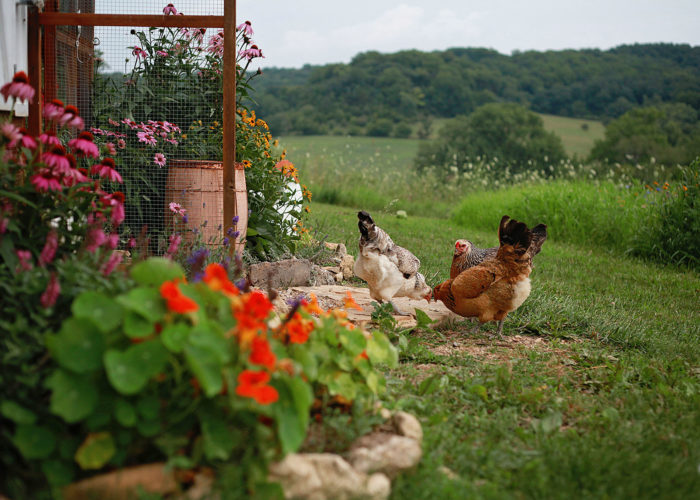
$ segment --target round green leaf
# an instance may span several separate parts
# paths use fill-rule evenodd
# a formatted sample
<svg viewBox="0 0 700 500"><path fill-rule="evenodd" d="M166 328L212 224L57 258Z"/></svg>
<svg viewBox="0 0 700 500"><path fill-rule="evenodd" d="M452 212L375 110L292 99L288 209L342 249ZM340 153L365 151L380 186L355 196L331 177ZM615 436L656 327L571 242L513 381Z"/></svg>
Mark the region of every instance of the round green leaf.
<svg viewBox="0 0 700 500"><path fill-rule="evenodd" d="M73 479L74 474L71 465L58 460L42 461L41 468L48 481L51 486L58 487L64 486L70 483Z"/></svg>
<svg viewBox="0 0 700 500"><path fill-rule="evenodd" d="M26 459L42 459L48 457L54 449L56 444L56 440L54 434L49 430L41 426L27 425L19 425L16 430L13 440L14 443Z"/></svg>
<svg viewBox="0 0 700 500"><path fill-rule="evenodd" d="M340 330L339 337L340 342L351 355L355 356L361 353L365 348L367 344L367 341L359 329L354 330Z"/></svg>
<svg viewBox="0 0 700 500"><path fill-rule="evenodd" d="M212 397L219 393L223 387L222 372L223 365L219 354L208 348L194 345L186 345L184 349L185 357L188 365L200 383L205 393L208 397Z"/></svg>
<svg viewBox="0 0 700 500"><path fill-rule="evenodd" d="M182 323L174 323L166 326L161 333L161 339L166 348L173 352L178 353L182 352L184 346L191 328L189 325Z"/></svg>
<svg viewBox="0 0 700 500"><path fill-rule="evenodd" d="M235 444L231 430L227 427L226 422L217 412L203 412L199 415L201 426L204 452L208 460L227 460L230 456Z"/></svg>
<svg viewBox="0 0 700 500"><path fill-rule="evenodd" d="M163 318L166 312L165 304L158 289L141 287L130 290L127 294L119 296L116 300L125 308L139 314L153 323L158 321Z"/></svg>
<svg viewBox="0 0 700 500"><path fill-rule="evenodd" d="M153 375L161 372L167 360L168 352L160 341L156 339L131 346L123 352L112 349L107 351L104 356L104 363L107 377L111 384L118 392L128 395L138 393Z"/></svg>
<svg viewBox="0 0 700 500"><path fill-rule="evenodd" d="M374 331L371 338L367 341L367 347L366 351L372 364L384 363L393 368L398 365L398 352L385 335L378 331Z"/></svg>
<svg viewBox="0 0 700 500"><path fill-rule="evenodd" d="M127 401L120 398L115 401L115 418L122 426L127 427L131 427L135 425L137 421L137 417L136 412L133 406Z"/></svg>
<svg viewBox="0 0 700 500"><path fill-rule="evenodd" d="M99 469L109 462L116 451L115 444L112 435L108 432L101 432L90 434L81 445L76 452L75 459L82 469Z"/></svg>
<svg viewBox="0 0 700 500"><path fill-rule="evenodd" d="M184 278L185 274L183 269L180 265L169 259L160 257L153 257L134 265L131 270L131 276L138 284L145 285L159 286L165 281L169 281L178 278Z"/></svg>
<svg viewBox="0 0 700 500"><path fill-rule="evenodd" d="M144 396L138 400L136 404L136 408L138 412L144 419L149 420L154 420L158 418L160 411L160 405L159 400L155 398L150 396Z"/></svg>
<svg viewBox="0 0 700 500"><path fill-rule="evenodd" d="M30 425L35 423L37 417L34 413L26 409L13 401L7 400L0 403L0 414L18 424L25 424Z"/></svg>
<svg viewBox="0 0 700 500"><path fill-rule="evenodd" d="M157 420L142 420L144 421L139 421L136 427L138 431L142 436L147 437L151 437L156 435L160 430L160 422Z"/></svg>
<svg viewBox="0 0 700 500"><path fill-rule="evenodd" d="M80 294L72 304L71 309L75 317L90 319L104 334L117 327L121 321L123 312L121 306L114 300L98 292L87 291Z"/></svg>
<svg viewBox="0 0 700 500"><path fill-rule="evenodd" d="M98 400L98 393L92 381L84 376L73 374L62 370L58 370L51 375L47 381L47 386L52 389L50 406L51 412L62 417L66 422L71 423L77 422L88 416L95 410Z"/></svg>
<svg viewBox="0 0 700 500"><path fill-rule="evenodd" d="M103 334L93 321L89 319L72 317L64 321L59 332L55 335L47 335L47 345L51 353L61 367L77 373L83 373L96 370L101 368L101 360L105 345Z"/></svg>
<svg viewBox="0 0 700 500"><path fill-rule="evenodd" d="M151 335L154 331L154 323L140 314L133 311L127 311L124 317L124 333L131 338L143 338Z"/></svg>

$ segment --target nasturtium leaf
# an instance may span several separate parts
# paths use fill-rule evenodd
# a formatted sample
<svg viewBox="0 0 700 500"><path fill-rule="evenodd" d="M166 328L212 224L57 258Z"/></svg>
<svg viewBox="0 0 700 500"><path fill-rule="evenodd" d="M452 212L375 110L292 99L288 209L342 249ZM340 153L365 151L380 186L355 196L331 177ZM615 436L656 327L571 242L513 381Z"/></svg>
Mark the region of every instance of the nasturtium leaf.
<svg viewBox="0 0 700 500"><path fill-rule="evenodd" d="M415 307L416 321L417 323L416 328L425 328L430 326L436 320L431 319L428 314L421 310Z"/></svg>
<svg viewBox="0 0 700 500"><path fill-rule="evenodd" d="M57 460L50 460L42 462L41 469L50 485L54 487L60 487L69 484L73 479L74 473L73 468L70 464Z"/></svg>
<svg viewBox="0 0 700 500"><path fill-rule="evenodd" d="M87 291L80 294L72 304L71 309L75 317L88 319L92 321L102 333L106 333L117 327L121 321L123 312L121 306L114 300L99 292Z"/></svg>
<svg viewBox="0 0 700 500"><path fill-rule="evenodd" d="M90 433L75 453L75 460L83 470L91 469L99 469L108 463L117 450L112 436L109 432Z"/></svg>
<svg viewBox="0 0 700 500"><path fill-rule="evenodd" d="M190 345L202 348L210 351L216 355L222 364L227 362L230 358L229 344L223 334L215 330L208 325L201 324L194 327L191 332L188 341Z"/></svg>
<svg viewBox="0 0 700 500"><path fill-rule="evenodd" d="M469 391L480 397L483 401L487 401L488 399L488 394L487 389L485 386L476 384L470 387Z"/></svg>
<svg viewBox="0 0 700 500"><path fill-rule="evenodd" d="M135 410L132 404L126 400L121 398L117 398L115 402L115 418L122 426L127 427L131 427L135 425L137 421L137 415Z"/></svg>
<svg viewBox="0 0 700 500"><path fill-rule="evenodd" d="M160 403L158 399L151 396L144 396L139 399L136 404L136 408L139 414L145 419L150 420L154 420L158 418L160 411Z"/></svg>
<svg viewBox="0 0 700 500"><path fill-rule="evenodd" d="M125 308L135 312L152 322L156 322L162 319L166 312L165 302L162 298L158 289L154 288L139 287L131 290L127 293L119 296L116 300Z"/></svg>
<svg viewBox="0 0 700 500"><path fill-rule="evenodd" d="M99 369L102 365L101 359L105 346L104 335L91 319L71 317L64 321L58 333L47 335L46 342L49 350L60 366L75 373L85 373Z"/></svg>
<svg viewBox="0 0 700 500"><path fill-rule="evenodd" d="M178 353L182 352L183 349L189 335L191 328L190 326L184 323L174 323L166 326L161 333L161 339L166 348L172 352Z"/></svg>
<svg viewBox="0 0 700 500"><path fill-rule="evenodd" d="M71 423L78 422L91 414L96 408L98 401L98 392L93 382L88 377L71 373L63 370L57 370L48 378L46 384L52 391L50 405L51 412L63 418L66 422Z"/></svg>
<svg viewBox="0 0 700 500"><path fill-rule="evenodd" d="M145 437L150 437L154 436L159 433L161 428L160 421L156 420L140 420L137 424L136 428L141 435Z"/></svg>
<svg viewBox="0 0 700 500"><path fill-rule="evenodd" d="M4 400L0 405L0 414L18 424L30 425L35 423L37 418L36 415L32 411L28 410L15 402L10 400Z"/></svg>
<svg viewBox="0 0 700 500"><path fill-rule="evenodd" d="M367 341L367 347L366 351L370 359L373 364L381 363L385 363L391 368L396 367L398 363L398 353L395 348L384 334L378 331L374 331L371 338Z"/></svg>
<svg viewBox="0 0 700 500"><path fill-rule="evenodd" d="M230 456L235 444L231 430L227 427L226 422L218 412L202 412L199 417L202 431L203 447L206 458L210 460L227 460Z"/></svg>
<svg viewBox="0 0 700 500"><path fill-rule="evenodd" d="M342 372L339 372L330 378L327 384L331 395L340 395L348 399L352 400L356 397L357 391L357 387L350 374Z"/></svg>
<svg viewBox="0 0 700 500"><path fill-rule="evenodd" d="M351 355L355 356L361 353L365 348L367 344L367 340L359 329L354 330L341 330L339 336L340 342Z"/></svg>
<svg viewBox="0 0 700 500"><path fill-rule="evenodd" d="M46 458L51 454L55 447L56 443L55 435L48 429L44 427L31 425L18 425L13 437L13 441L25 459L41 459Z"/></svg>
<svg viewBox="0 0 700 500"><path fill-rule="evenodd" d="M366 376L366 382L369 389L376 395L377 395L384 391L386 384L384 378L375 371L369 371Z"/></svg>
<svg viewBox="0 0 700 500"><path fill-rule="evenodd" d="M220 355L210 349L205 347L187 344L184 349L185 358L189 367L195 375L207 397L213 397L221 391L223 386L222 373L222 364Z"/></svg>
<svg viewBox="0 0 700 500"><path fill-rule="evenodd" d="M292 345L290 349L293 358L300 363L304 374L308 377L309 380L316 380L318 373L318 363L316 358L305 345Z"/></svg>
<svg viewBox="0 0 700 500"><path fill-rule="evenodd" d="M111 384L118 392L128 395L139 392L147 383L151 377L161 372L167 360L168 352L158 338L138 344L133 345L123 352L112 349L107 351L104 356L104 363L107 377Z"/></svg>
<svg viewBox="0 0 700 500"><path fill-rule="evenodd" d="M296 451L302 443L306 435L308 420L308 414L312 399L309 387L305 389L299 385L293 384L293 380L298 380L302 384L307 385L299 379L286 379L282 381L274 381L273 385L278 391L279 399L272 407L275 417L282 450L284 454Z"/></svg>
<svg viewBox="0 0 700 500"><path fill-rule="evenodd" d="M185 274L183 268L178 264L170 259L158 257L153 257L134 265L131 270L131 276L138 284L149 286L159 286L165 281L169 281L178 278L184 278Z"/></svg>
<svg viewBox="0 0 700 500"><path fill-rule="evenodd" d="M133 311L127 311L124 316L124 333L131 338L142 338L147 337L154 332L155 326L150 320L138 313Z"/></svg>

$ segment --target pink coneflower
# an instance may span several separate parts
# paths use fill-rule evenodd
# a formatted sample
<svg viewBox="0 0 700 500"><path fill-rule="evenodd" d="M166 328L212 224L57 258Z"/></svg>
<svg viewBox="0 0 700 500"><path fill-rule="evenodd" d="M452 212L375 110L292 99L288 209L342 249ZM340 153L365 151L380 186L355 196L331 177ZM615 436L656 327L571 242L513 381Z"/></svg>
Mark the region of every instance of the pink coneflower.
<svg viewBox="0 0 700 500"><path fill-rule="evenodd" d="M224 35L223 30L219 30L216 35L210 38L208 42L208 46L206 50L212 54L218 56L223 56L224 46Z"/></svg>
<svg viewBox="0 0 700 500"><path fill-rule="evenodd" d="M163 9L163 13L167 15L175 15L178 13L176 9L172 3L168 3Z"/></svg>
<svg viewBox="0 0 700 500"><path fill-rule="evenodd" d="M105 195L101 200L104 206L108 206L111 207L111 222L115 227L121 224L125 218L124 205L125 197L123 193L119 191L113 192L115 193Z"/></svg>
<svg viewBox="0 0 700 500"><path fill-rule="evenodd" d="M48 131L43 133L39 136L40 143L41 142L45 145L61 145L61 143L57 136L52 132Z"/></svg>
<svg viewBox="0 0 700 500"><path fill-rule="evenodd" d="M166 252L167 255L170 256L174 255L178 250L180 242L181 244L182 237L178 234L171 234L169 238L169 246Z"/></svg>
<svg viewBox="0 0 700 500"><path fill-rule="evenodd" d="M251 36L253 35L253 31L252 26L250 21L245 21L245 22L238 25L236 29L240 31L243 31L247 36Z"/></svg>
<svg viewBox="0 0 700 500"><path fill-rule="evenodd" d="M117 144L117 145L120 149L124 149L126 146L126 144L124 140L122 139L118 139Z"/></svg>
<svg viewBox="0 0 700 500"><path fill-rule="evenodd" d="M57 99L54 99L44 105L43 112L43 117L51 121L57 120L63 115L64 111L64 106L63 102Z"/></svg>
<svg viewBox="0 0 700 500"><path fill-rule="evenodd" d="M249 49L242 51L239 55L240 57L244 57L250 60L257 57L264 57L261 50L256 46L258 45L252 45Z"/></svg>
<svg viewBox="0 0 700 500"><path fill-rule="evenodd" d="M124 118L122 121L122 122L132 129L137 128L138 126L134 121L128 118Z"/></svg>
<svg viewBox="0 0 700 500"><path fill-rule="evenodd" d="M16 250L16 254L19 260L19 266L18 270L24 271L28 271L32 269L33 265L31 261L32 257L31 252L27 250Z"/></svg>
<svg viewBox="0 0 700 500"><path fill-rule="evenodd" d="M0 87L0 91L6 102L11 97L18 99L22 102L26 100L33 103L33 98L35 94L35 90L29 83L29 79L25 72L19 70L13 77L12 81Z"/></svg>
<svg viewBox="0 0 700 500"><path fill-rule="evenodd" d="M51 171L47 169L40 169L38 173L34 175L30 179L36 190L41 192L54 191L62 190L62 185L57 177L55 177Z"/></svg>
<svg viewBox="0 0 700 500"><path fill-rule="evenodd" d="M162 57L168 57L168 52L163 50L159 50L155 52L157 53L156 54Z"/></svg>
<svg viewBox="0 0 700 500"><path fill-rule="evenodd" d="M31 149L36 149L37 145L36 141L32 136L28 135L28 131L24 128L20 128L19 131L20 135L19 139L15 141L11 141L8 146L11 148L17 147L21 147Z"/></svg>
<svg viewBox="0 0 700 500"><path fill-rule="evenodd" d="M119 173L115 168L115 161L111 158L104 158L101 163L93 165L91 168L91 172L94 176L96 173L100 177L108 180L114 182L122 183L123 179Z"/></svg>
<svg viewBox="0 0 700 500"><path fill-rule="evenodd" d="M116 148L114 144L115 143L109 142L104 145L104 146L107 152L107 154L114 156L117 154Z"/></svg>
<svg viewBox="0 0 700 500"><path fill-rule="evenodd" d="M110 118L108 118L108 123L113 126L117 126L116 127L120 126L120 123Z"/></svg>
<svg viewBox="0 0 700 500"><path fill-rule="evenodd" d="M55 256L56 252L58 248L58 235L56 230L51 230L46 237L46 241L38 260L38 264L42 267L52 262Z"/></svg>
<svg viewBox="0 0 700 500"><path fill-rule="evenodd" d="M109 133L108 132L102 129L95 127L91 127L89 130L92 134L97 135L106 135Z"/></svg>
<svg viewBox="0 0 700 500"><path fill-rule="evenodd" d="M10 144L15 143L21 139L22 135L20 129L16 126L10 122L4 122L0 127L0 134L7 139Z"/></svg>
<svg viewBox="0 0 700 500"><path fill-rule="evenodd" d="M137 134L139 141L139 142L143 142L149 145L153 146L157 144L157 140L156 139L151 133L143 131L137 132Z"/></svg>
<svg viewBox="0 0 700 500"><path fill-rule="evenodd" d="M110 249L114 249L118 246L119 242L119 235L116 233L112 233L107 236L107 240L105 246Z"/></svg>
<svg viewBox="0 0 700 500"><path fill-rule="evenodd" d="M98 147L94 142L94 137L89 131L84 131L79 134L77 138L73 139L68 142L69 147L70 147L77 152L79 156L98 158L99 156L99 151Z"/></svg>
<svg viewBox="0 0 700 500"><path fill-rule="evenodd" d="M48 166L53 168L62 173L64 173L71 169L71 164L66 156L66 152L62 145L55 145L48 151L41 155L41 161Z"/></svg>
<svg viewBox="0 0 700 500"><path fill-rule="evenodd" d="M132 53L136 58L138 60L141 58L146 58L148 53L141 48L137 46L135 46L132 52Z"/></svg>
<svg viewBox="0 0 700 500"><path fill-rule="evenodd" d="M65 106L63 115L57 120L61 126L66 126L76 128L82 130L84 127L84 123L82 119L79 115L78 108L72 105L67 105L69 106Z"/></svg>
<svg viewBox="0 0 700 500"><path fill-rule="evenodd" d="M166 162L166 160L165 156L161 153L156 153L154 157L154 163L161 167L165 166Z"/></svg>
<svg viewBox="0 0 700 500"><path fill-rule="evenodd" d="M61 290L60 284L57 277L55 272L52 272L50 276L49 281L45 290L42 294L40 298L40 302L43 307L46 308L52 307L56 302Z"/></svg>
<svg viewBox="0 0 700 500"><path fill-rule="evenodd" d="M86 237L86 244L85 249L89 252L93 252L108 241L108 239L106 235L100 226L94 226L88 230Z"/></svg>
<svg viewBox="0 0 700 500"><path fill-rule="evenodd" d="M173 202L169 202L169 207L170 211L178 215L185 215L186 211L186 209L182 207L179 203Z"/></svg>
<svg viewBox="0 0 700 500"><path fill-rule="evenodd" d="M104 276L109 276L114 270L121 262L123 258L123 253L118 251L114 251L110 256L107 262L102 267L101 271Z"/></svg>

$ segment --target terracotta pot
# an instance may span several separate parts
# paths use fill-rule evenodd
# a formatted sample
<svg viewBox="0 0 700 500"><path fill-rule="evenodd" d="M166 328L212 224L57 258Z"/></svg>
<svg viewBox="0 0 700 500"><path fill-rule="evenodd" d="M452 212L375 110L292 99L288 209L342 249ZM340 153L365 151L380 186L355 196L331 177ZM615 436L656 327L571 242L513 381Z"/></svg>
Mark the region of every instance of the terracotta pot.
<svg viewBox="0 0 700 500"><path fill-rule="evenodd" d="M222 161L204 160L169 160L168 165L168 176L166 185L165 202L166 220L170 229L175 225L176 216L168 209L171 202L178 203L187 210L188 222L187 226L191 229L195 228L202 233L202 240L208 244L221 244L223 237L224 213L223 165ZM244 239L248 211L245 175L242 165L236 163L235 176L235 204L239 219L236 229L241 232L240 240ZM187 232L185 238L191 241L196 236L191 232Z"/></svg>

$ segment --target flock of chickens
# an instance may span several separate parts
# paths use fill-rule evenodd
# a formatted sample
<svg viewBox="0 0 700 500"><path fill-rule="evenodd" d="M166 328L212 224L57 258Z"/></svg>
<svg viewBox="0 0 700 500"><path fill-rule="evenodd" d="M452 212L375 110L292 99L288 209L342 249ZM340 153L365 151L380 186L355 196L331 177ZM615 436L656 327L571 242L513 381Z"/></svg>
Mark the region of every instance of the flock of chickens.
<svg viewBox="0 0 700 500"><path fill-rule="evenodd" d="M476 333L483 322L498 321L497 334L501 337L505 316L520 306L530 294L530 275L532 268L532 259L540 250L547 237L546 224L540 224L531 229L525 224L504 215L498 229L499 247L483 249L475 247L470 241L462 239L456 241L449 279L431 289L419 270L420 260L408 250L395 244L387 233L376 225L369 213L361 210L358 214L358 226L360 231L359 254L354 267L355 274L368 283L371 297L379 302L390 302L396 314L406 315L391 302L393 297L425 298L429 302L433 299L442 301L449 310L463 317L478 318L478 322L472 333Z"/></svg>

